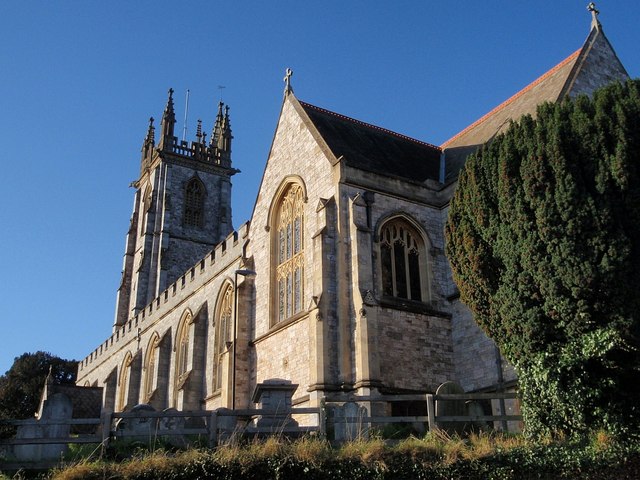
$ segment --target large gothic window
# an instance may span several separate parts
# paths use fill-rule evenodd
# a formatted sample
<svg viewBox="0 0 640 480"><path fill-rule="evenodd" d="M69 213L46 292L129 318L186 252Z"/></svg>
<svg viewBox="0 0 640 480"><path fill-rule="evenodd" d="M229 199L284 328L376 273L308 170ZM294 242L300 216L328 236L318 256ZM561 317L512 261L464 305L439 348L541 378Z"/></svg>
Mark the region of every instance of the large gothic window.
<svg viewBox="0 0 640 480"><path fill-rule="evenodd" d="M424 242L421 235L406 221L398 217L382 225L380 233L380 260L382 287L383 296L419 301L428 301L428 268Z"/></svg>
<svg viewBox="0 0 640 480"><path fill-rule="evenodd" d="M202 227L204 218L204 203L205 191L201 181L196 178L192 178L187 184L185 188L184 217L184 225L198 227Z"/></svg>
<svg viewBox="0 0 640 480"><path fill-rule="evenodd" d="M233 286L227 285L220 297L218 305L215 323L214 357L213 374L213 390L217 391L222 388L223 364L223 356L227 349L227 343L232 341L233 315L234 307L233 303L234 297Z"/></svg>
<svg viewBox="0 0 640 480"><path fill-rule="evenodd" d="M291 184L280 198L277 211L275 236L276 250L276 276L275 281L276 299L275 303L277 323L287 319L302 311L303 305L303 291L304 257L303 244L304 218L303 214L304 196L302 186L295 184Z"/></svg>

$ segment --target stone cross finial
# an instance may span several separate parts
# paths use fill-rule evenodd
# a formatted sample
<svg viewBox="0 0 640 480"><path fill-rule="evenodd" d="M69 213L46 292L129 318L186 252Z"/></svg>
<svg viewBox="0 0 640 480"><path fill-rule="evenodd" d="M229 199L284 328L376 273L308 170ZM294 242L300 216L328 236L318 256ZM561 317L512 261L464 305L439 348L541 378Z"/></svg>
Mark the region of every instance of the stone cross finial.
<svg viewBox="0 0 640 480"><path fill-rule="evenodd" d="M285 78L284 76L285 88L284 93L286 95L293 92L291 85L291 77L293 74L293 70L292 72L291 68L287 68L286 71Z"/></svg>
<svg viewBox="0 0 640 480"><path fill-rule="evenodd" d="M591 12L592 17L592 21L591 28L599 28L600 24L597 18L600 12L596 8L596 6L594 2L590 2L587 7L587 11Z"/></svg>

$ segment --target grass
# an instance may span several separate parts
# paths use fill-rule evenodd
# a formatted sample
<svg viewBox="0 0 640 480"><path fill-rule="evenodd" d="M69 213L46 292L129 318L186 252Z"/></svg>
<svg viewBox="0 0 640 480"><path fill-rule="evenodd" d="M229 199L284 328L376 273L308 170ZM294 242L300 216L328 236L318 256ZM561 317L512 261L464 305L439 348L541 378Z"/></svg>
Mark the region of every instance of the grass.
<svg viewBox="0 0 640 480"><path fill-rule="evenodd" d="M97 457L95 448L90 452L86 449L87 458L80 459L71 467L50 472L48 478L53 480L100 479L169 479L211 478L230 479L243 478L297 480L304 478L353 479L456 478L500 479L521 478L638 478L640 463L640 444L622 444L603 432L598 432L581 441L562 439L548 439L543 442L531 443L521 436L491 433L473 434L465 438L434 432L421 437L410 437L390 444L381 438L360 439L334 447L326 440L316 437L306 437L291 441L281 437L270 437L264 440L244 441L233 439L227 444L213 450L193 449L182 451L160 449L152 452L135 451L123 462ZM2 480L11 478L20 479L24 477L0 477Z"/></svg>

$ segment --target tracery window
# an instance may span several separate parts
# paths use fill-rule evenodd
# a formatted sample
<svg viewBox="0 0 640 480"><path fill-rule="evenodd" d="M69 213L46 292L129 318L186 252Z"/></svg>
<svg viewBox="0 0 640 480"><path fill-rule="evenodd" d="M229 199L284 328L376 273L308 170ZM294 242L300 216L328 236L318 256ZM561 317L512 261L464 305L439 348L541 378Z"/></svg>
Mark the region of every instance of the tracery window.
<svg viewBox="0 0 640 480"><path fill-rule="evenodd" d="M184 225L199 227L203 227L204 211L204 202L205 192L204 187L200 181L196 178L192 178L187 184L185 188L184 217Z"/></svg>
<svg viewBox="0 0 640 480"><path fill-rule="evenodd" d="M234 307L233 302L234 298L233 287L228 285L220 297L215 324L214 356L213 377L213 390L218 392L222 387L222 383L223 365L222 358L227 349L227 342L232 341L233 315Z"/></svg>
<svg viewBox="0 0 640 480"><path fill-rule="evenodd" d="M424 243L420 234L409 223L402 219L396 218L382 225L380 233L380 260L382 287L383 296L393 297L418 301L428 301L428 294L427 261Z"/></svg>
<svg viewBox="0 0 640 480"><path fill-rule="evenodd" d="M302 311L303 301L303 291L304 257L303 244L304 218L303 214L304 198L302 187L293 183L285 192L279 202L275 236L276 248L276 276L275 280L277 300L276 318L278 322L285 320Z"/></svg>

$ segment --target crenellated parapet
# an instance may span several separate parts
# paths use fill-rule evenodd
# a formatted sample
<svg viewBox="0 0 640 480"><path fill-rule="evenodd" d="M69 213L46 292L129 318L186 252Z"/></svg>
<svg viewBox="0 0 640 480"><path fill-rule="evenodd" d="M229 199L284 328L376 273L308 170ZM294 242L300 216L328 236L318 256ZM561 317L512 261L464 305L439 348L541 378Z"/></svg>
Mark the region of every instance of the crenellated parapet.
<svg viewBox="0 0 640 480"><path fill-rule="evenodd" d="M250 225L248 221L217 245L204 257L124 324L114 329L114 333L78 364L78 378L88 375L90 371L99 366L113 354L119 351L126 345L132 343L136 345L147 330L152 329L161 319L188 300L194 293L222 275L232 276L239 263L245 259L245 250L248 239Z"/></svg>

